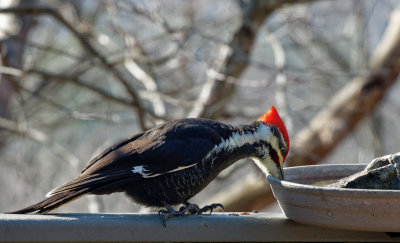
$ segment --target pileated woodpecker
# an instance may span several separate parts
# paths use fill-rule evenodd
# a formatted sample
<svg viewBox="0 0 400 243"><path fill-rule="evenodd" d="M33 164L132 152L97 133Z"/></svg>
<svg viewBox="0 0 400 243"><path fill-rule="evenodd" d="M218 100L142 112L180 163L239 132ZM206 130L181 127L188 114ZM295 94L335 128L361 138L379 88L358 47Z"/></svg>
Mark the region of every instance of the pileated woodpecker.
<svg viewBox="0 0 400 243"><path fill-rule="evenodd" d="M198 193L207 185L223 170L239 159L252 157L263 172L268 173L277 178L284 179L281 169L289 150L289 137L285 126L275 108L272 108L256 121L247 125L233 126L223 123L206 119L183 119L167 122L137 135L119 142L96 157L86 166L78 177L54 189L48 193L43 201L12 213L45 213L87 194L109 194L115 192L125 192L137 203L152 207L165 207L169 210L159 210L162 214L182 215L186 212L197 213L213 209L221 204L215 204L199 209L197 205L188 203L188 200ZM170 205L187 204L179 211L174 211Z"/></svg>

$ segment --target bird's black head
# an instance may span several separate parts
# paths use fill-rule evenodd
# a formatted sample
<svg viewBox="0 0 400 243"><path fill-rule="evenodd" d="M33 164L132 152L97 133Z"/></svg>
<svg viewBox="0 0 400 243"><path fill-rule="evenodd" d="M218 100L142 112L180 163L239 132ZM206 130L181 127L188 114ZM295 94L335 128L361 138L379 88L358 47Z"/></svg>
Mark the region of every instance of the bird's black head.
<svg viewBox="0 0 400 243"><path fill-rule="evenodd" d="M245 151L247 155L253 157L256 163L262 171L279 179L283 179L282 167L289 150L289 138L284 124L273 106L269 111L259 118L259 120L249 125L244 125L239 128L239 132L235 132L227 139L219 145L219 149L223 149L226 151Z"/></svg>
<svg viewBox="0 0 400 243"><path fill-rule="evenodd" d="M261 140L258 153L256 160L257 165L264 171L279 179L284 179L282 170L284 162L289 152L290 142L287 130L281 118L276 110L273 105L270 110L258 119L262 123L260 127L262 131L263 137Z"/></svg>

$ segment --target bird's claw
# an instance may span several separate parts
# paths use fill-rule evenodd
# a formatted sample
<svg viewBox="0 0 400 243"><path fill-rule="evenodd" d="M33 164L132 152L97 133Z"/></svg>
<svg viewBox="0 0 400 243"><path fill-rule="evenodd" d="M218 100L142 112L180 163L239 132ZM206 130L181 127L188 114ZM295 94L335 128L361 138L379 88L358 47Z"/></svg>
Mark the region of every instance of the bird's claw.
<svg viewBox="0 0 400 243"><path fill-rule="evenodd" d="M175 211L172 207L167 207L166 209L162 209L158 211L158 214L160 218L161 218L163 222L163 226L166 227L166 223L167 219L178 215L175 214L179 213L179 211Z"/></svg>
<svg viewBox="0 0 400 243"><path fill-rule="evenodd" d="M187 203L179 209L179 211L174 210L173 208L168 206L166 209L159 210L158 214L160 218L164 221L163 222L164 227L166 227L166 221L170 218L174 217L178 217L183 216L188 213L189 214L195 214L200 210L198 206L199 205Z"/></svg>
<svg viewBox="0 0 400 243"><path fill-rule="evenodd" d="M223 213L224 211L224 206L222 204L218 203L212 203L214 204L204 206L204 207L198 210L197 214L201 214L205 212L210 211L209 215L210 214L212 213L214 209L218 208L218 207L222 209Z"/></svg>
<svg viewBox="0 0 400 243"><path fill-rule="evenodd" d="M198 212L200 209L198 205L196 204L192 204L187 202L186 201L185 206L180 207L179 212L184 212L184 215L187 211L190 214L194 214L198 213Z"/></svg>
<svg viewBox="0 0 400 243"><path fill-rule="evenodd" d="M213 211L213 210L219 207L224 211L224 206L221 204L217 203L209 205L207 205L201 208L196 204L193 204L186 202L184 206L180 207L179 211L174 210L173 208L169 206L164 209L158 211L158 214L160 218L161 218L163 222L163 226L166 227L166 222L169 218L176 217L193 214L201 214L210 211L210 215Z"/></svg>

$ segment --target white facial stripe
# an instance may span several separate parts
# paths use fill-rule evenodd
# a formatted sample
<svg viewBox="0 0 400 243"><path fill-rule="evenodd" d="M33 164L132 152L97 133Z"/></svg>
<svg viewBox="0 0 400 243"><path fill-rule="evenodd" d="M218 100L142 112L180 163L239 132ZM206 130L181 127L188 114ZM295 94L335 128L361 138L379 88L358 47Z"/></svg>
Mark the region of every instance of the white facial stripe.
<svg viewBox="0 0 400 243"><path fill-rule="evenodd" d="M277 147L277 141L275 137L273 136L271 131L269 127L263 124L255 130L254 133L248 132L244 134L240 134L236 132L235 132L226 140L222 139L221 143L215 146L215 148L208 154L210 155L214 152L224 150L222 149L229 151L233 150L235 148L240 147L246 144L250 145L258 142L262 140L267 141L271 140L272 137L276 140L275 143Z"/></svg>
<svg viewBox="0 0 400 243"><path fill-rule="evenodd" d="M275 162L271 159L269 148L262 146L264 147L257 148L263 151L265 154L263 158L252 158L255 163L266 175L269 174L277 178L279 178L280 173L281 174L278 167Z"/></svg>
<svg viewBox="0 0 400 243"><path fill-rule="evenodd" d="M275 163L269 158L271 157L267 157L262 160L261 160L257 158L253 158L253 160L258 167L264 172L265 175L270 174L275 177L278 178L279 178L280 172L277 170L279 170Z"/></svg>
<svg viewBox="0 0 400 243"><path fill-rule="evenodd" d="M149 178L158 176L166 173L170 173L185 169L196 165L198 163L194 163L194 164L186 166L181 166L172 170L168 171L164 173L158 174L152 174L142 166L134 166L132 170L130 170L134 173L138 173L141 174L143 178Z"/></svg>

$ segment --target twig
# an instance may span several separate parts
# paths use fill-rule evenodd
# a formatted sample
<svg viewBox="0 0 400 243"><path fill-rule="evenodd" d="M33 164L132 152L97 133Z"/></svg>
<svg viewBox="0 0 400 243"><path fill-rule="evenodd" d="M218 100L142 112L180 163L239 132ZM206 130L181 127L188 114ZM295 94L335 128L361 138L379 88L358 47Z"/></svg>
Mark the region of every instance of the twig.
<svg viewBox="0 0 400 243"><path fill-rule="evenodd" d="M141 97L144 97L152 104L154 112L157 117L165 117L166 113L165 105L159 94L157 84L153 77L149 74L132 58L124 57L124 66L131 75L137 80L142 83L146 90L148 95L147 96L141 95ZM123 36L126 44L130 50L135 49L142 57L147 56L144 50L133 35L126 32L120 25L120 24L115 17L115 7L111 3L106 5L109 7L106 9L110 12L114 26L119 33ZM156 120L156 123L160 123L165 120ZM140 93L143 94L143 92Z"/></svg>
<svg viewBox="0 0 400 243"><path fill-rule="evenodd" d="M240 1L241 17L242 23L234 34L230 42L222 46L222 50L218 51L217 61L218 65L214 64L211 70L224 75L228 77L239 78L248 66L249 62L239 62L236 60L249 60L249 56L253 47L256 36L259 29L262 25L267 17L275 10L286 4L290 4L310 1L263 1L258 0L254 1ZM207 79L201 92L193 108L189 113L189 117L202 117L213 118L222 112L226 104L231 97L235 90L236 86L232 83L218 82L214 80ZM227 54L222 64L220 58L227 47L231 50L228 56Z"/></svg>
<svg viewBox="0 0 400 243"><path fill-rule="evenodd" d="M131 5L132 9L133 12L146 18L152 21L158 25L162 28L167 32L170 33L175 31L169 26L167 21L162 17L155 12L150 12L143 8L140 8L134 4L133 5L133 1L130 5Z"/></svg>
<svg viewBox="0 0 400 243"><path fill-rule="evenodd" d="M144 119L144 110L142 104L136 91L130 86L128 81L110 64L109 64L104 56L94 48L84 36L75 28L56 10L51 8L45 7L16 7L14 8L6 8L0 9L0 13L28 14L41 15L50 15L56 20L63 25L78 39L81 44L90 54L99 59L100 63L121 83L133 99L132 104L135 108L138 114L139 124L144 131L147 128Z"/></svg>
<svg viewBox="0 0 400 243"><path fill-rule="evenodd" d="M207 105L209 101L215 92L214 87L216 86L217 80L223 80L218 79L214 76L208 75L207 79L204 84L196 102L194 104L192 109L187 116L194 118L202 116L205 111ZM214 70L221 70L225 64L227 57L231 55L232 50L227 46L223 46L219 49L219 53L210 71L218 72ZM222 74L218 77L220 77L224 80L226 76Z"/></svg>
<svg viewBox="0 0 400 243"><path fill-rule="evenodd" d="M147 93L146 99L150 102L152 103L154 110L155 115L159 117L164 117L166 114L166 109L164 103L161 98L161 97L158 92L158 88L156 83L152 76L151 76L142 69L134 60L130 59L126 59L124 63L124 65L129 72L138 80L142 82L146 90L151 92ZM163 121L157 121L159 122L157 123L161 122Z"/></svg>
<svg viewBox="0 0 400 243"><path fill-rule="evenodd" d="M4 74L13 76L20 77L23 75L23 71L19 69L13 68L12 67L0 66L0 74Z"/></svg>
<svg viewBox="0 0 400 243"><path fill-rule="evenodd" d="M279 109L279 111L284 119L286 127L288 129L289 135L292 130L292 122L289 115L288 110L287 98L286 94L287 82L287 76L285 71L286 59L285 52L282 45L278 39L273 32L269 32L267 28L263 28L267 35L267 40L271 47L274 54L274 58L275 64L279 71L276 75L275 80L277 85L277 89L275 95L276 104Z"/></svg>
<svg viewBox="0 0 400 243"><path fill-rule="evenodd" d="M52 140L44 133L36 129L30 128L25 127L27 126L22 126L11 120L0 117L0 128L21 136L27 137L44 145L56 154L62 159L67 161L73 168L77 169L80 161L74 154L67 150L61 145Z"/></svg>
<svg viewBox="0 0 400 243"><path fill-rule="evenodd" d="M97 94L103 98L119 104L131 107L132 106L132 102L126 99L119 97L114 96L103 90L94 86L88 84L84 82L80 79L76 77L72 77L65 75L56 74L37 69L33 69L24 71L19 69L4 66L0 66L0 74L13 75L11 76L21 77L25 75L34 74L39 75L46 79L51 80L56 80L62 82L66 82L71 83L78 86L86 89ZM77 119L88 120L100 119L101 120L110 120L103 116L97 114L87 113L83 113L76 111L69 111L68 113L73 117ZM138 95L145 97L153 96L155 92L149 91L141 91ZM165 116L159 116L151 111L146 111L151 115L156 118L161 119L165 119ZM164 99L168 100L168 96L159 96ZM54 106L55 105L54 101L52 101ZM63 110L67 109L64 106ZM116 120L112 119L113 123ZM22 88L24 87L17 84ZM24 91L33 92L27 90Z"/></svg>
<svg viewBox="0 0 400 243"><path fill-rule="evenodd" d="M367 75L357 77L340 90L331 100L326 107L313 118L308 126L299 132L294 139L294 150L297 151L288 158L289 165L313 164L318 162L326 155L348 134L354 129L360 120L361 120L374 109L376 105L383 97L388 88L396 81L400 71L400 10L395 10L392 14L391 20L380 43L374 53L370 61L370 67ZM296 152L301 150L302 154Z"/></svg>
<svg viewBox="0 0 400 243"><path fill-rule="evenodd" d="M106 99L116 102L120 104L128 106L132 106L132 101L127 100L119 97L116 97L101 89L95 87L84 82L80 79L76 77L69 77L65 75L56 74L48 72L43 70L35 69L29 69L31 70L27 70L23 73L28 74L36 74L41 76L44 78L51 80L55 80L65 82L69 82L89 90L101 96Z"/></svg>
<svg viewBox="0 0 400 243"><path fill-rule="evenodd" d="M318 163L342 141L345 136L351 133L359 122L372 111L383 97L388 88L395 83L400 73L400 9L393 11L390 22L386 30L381 42L375 51L370 61L370 69L366 75L357 77L344 87L331 99L326 108L320 111L310 122L308 126L296 134L292 141L292 148L287 163L290 166L313 164ZM245 182L241 181L232 185L224 190L226 193L219 198L212 198L213 201L222 202L227 210L234 210L247 211L257 209L261 209L270 204L273 200L273 196L269 188L266 184L262 186L257 185L258 190L252 190L253 184ZM241 204L245 195L247 203L246 205ZM244 205L237 209L237 205ZM229 201L225 202L226 197ZM229 198L235 198L231 201Z"/></svg>
<svg viewBox="0 0 400 243"><path fill-rule="evenodd" d="M96 113L91 112L93 113L82 112L75 110L73 110L65 106L38 92L33 91L23 86L17 82L13 83L20 89L32 95L33 95L44 102L61 110L74 119L78 120L89 121L99 121L113 123L113 124L117 123L121 123L121 118L118 116L112 114ZM131 123L133 119L129 119L129 123L132 124Z"/></svg>

